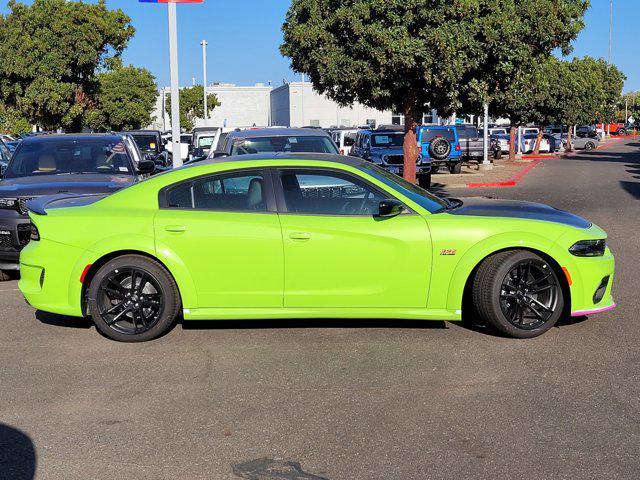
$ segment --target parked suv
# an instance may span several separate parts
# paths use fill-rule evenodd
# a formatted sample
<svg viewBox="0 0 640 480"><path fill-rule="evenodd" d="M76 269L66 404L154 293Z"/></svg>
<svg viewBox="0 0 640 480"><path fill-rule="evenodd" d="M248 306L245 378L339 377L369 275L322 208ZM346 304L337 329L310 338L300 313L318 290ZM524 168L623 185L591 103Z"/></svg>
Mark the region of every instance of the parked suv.
<svg viewBox="0 0 640 480"><path fill-rule="evenodd" d="M418 144L421 152L422 161L430 163L431 171L435 172L441 167L445 166L449 169L450 173L460 173L462 162L461 150L458 133L456 126L443 126L429 125L427 126L418 126L416 132Z"/></svg>
<svg viewBox="0 0 640 480"><path fill-rule="evenodd" d="M26 202L35 197L65 193L72 194L108 194L140 180L142 175L154 172L155 162L145 159L134 164L132 152L122 136L117 134L92 134L88 135L50 135L26 137L19 145L11 158L0 182L0 280L9 280L9 271L18 270L20 250L30 241L31 229Z"/></svg>
<svg viewBox="0 0 640 480"><path fill-rule="evenodd" d="M338 128L334 129L329 129L329 134L336 144L339 150L341 155L351 155L352 150L358 130L350 128Z"/></svg>
<svg viewBox="0 0 640 480"><path fill-rule="evenodd" d="M351 155L362 158L380 166L393 173L401 176L403 174L404 162L403 147L404 139L404 135L403 131L391 128L382 130L362 130L357 133L355 143L353 147ZM431 183L431 162L428 157L420 155L417 161L416 168L416 175L419 185L424 188L428 188Z"/></svg>

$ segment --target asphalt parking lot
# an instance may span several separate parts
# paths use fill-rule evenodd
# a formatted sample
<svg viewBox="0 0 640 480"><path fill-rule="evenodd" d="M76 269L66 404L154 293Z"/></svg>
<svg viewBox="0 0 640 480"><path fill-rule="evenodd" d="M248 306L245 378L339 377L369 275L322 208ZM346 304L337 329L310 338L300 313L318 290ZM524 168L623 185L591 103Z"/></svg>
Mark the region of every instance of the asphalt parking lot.
<svg viewBox="0 0 640 480"><path fill-rule="evenodd" d="M536 339L523 341L497 337L484 331L453 323L376 321L210 322L181 326L155 342L134 345L109 342L83 321L37 313L24 303L15 282L0 283L0 478L94 479L400 479L637 478L640 467L640 330L637 325L640 236L640 142L629 139L603 150L542 162L517 187L491 190L450 189L450 196L487 195L544 202L585 216L607 230L618 264L614 292L619 308L614 311L565 323Z"/></svg>

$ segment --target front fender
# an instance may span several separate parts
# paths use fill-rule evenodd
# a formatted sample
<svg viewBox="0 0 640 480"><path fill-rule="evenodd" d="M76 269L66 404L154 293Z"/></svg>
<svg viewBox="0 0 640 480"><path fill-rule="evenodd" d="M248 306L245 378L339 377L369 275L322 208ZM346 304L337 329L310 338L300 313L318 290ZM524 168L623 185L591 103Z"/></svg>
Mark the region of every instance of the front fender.
<svg viewBox="0 0 640 480"><path fill-rule="evenodd" d="M529 232L515 231L502 233L483 239L469 248L459 260L450 279L446 304L447 311L460 311L464 292L467 281L475 268L487 257L500 251L511 249L527 249L540 251L554 257L555 249L555 239L551 239Z"/></svg>

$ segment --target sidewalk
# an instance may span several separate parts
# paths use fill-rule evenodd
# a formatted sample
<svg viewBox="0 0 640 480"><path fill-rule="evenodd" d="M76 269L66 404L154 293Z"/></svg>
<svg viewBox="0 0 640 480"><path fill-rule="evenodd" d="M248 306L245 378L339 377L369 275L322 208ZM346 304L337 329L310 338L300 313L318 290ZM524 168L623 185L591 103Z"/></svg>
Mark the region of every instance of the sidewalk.
<svg viewBox="0 0 640 480"><path fill-rule="evenodd" d="M432 176L432 185L435 189L443 187L450 188L506 187L511 187L516 185L532 170L543 161L571 157L584 153L581 149L580 151L533 155L532 154L517 156L515 161L509 161L508 158L493 161L494 168L492 170L480 172L477 164L463 165L461 174L449 174L445 169ZM604 141L596 150L604 149L626 139L626 137L612 137Z"/></svg>

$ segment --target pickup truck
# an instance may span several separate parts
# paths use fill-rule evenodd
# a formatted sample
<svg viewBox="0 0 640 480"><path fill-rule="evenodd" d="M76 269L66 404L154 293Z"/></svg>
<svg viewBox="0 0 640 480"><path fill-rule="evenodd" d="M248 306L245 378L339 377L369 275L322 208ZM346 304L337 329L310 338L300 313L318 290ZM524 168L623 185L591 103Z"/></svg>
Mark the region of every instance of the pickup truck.
<svg viewBox="0 0 640 480"><path fill-rule="evenodd" d="M484 142L482 134L475 126L469 125L457 125L459 142L463 161L474 160L482 161L484 154ZM494 156L494 158L498 158L501 153L501 150L497 141L490 138L488 150L489 154Z"/></svg>

